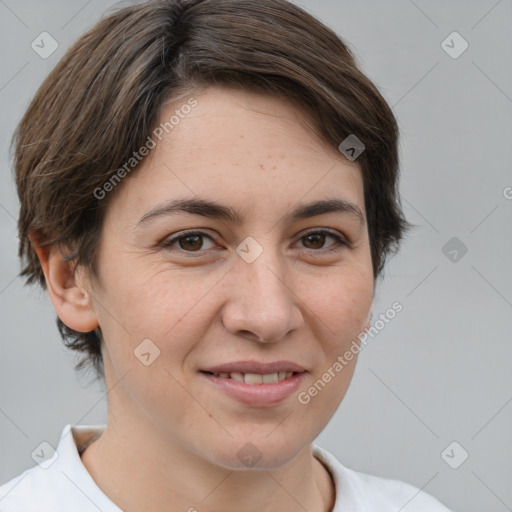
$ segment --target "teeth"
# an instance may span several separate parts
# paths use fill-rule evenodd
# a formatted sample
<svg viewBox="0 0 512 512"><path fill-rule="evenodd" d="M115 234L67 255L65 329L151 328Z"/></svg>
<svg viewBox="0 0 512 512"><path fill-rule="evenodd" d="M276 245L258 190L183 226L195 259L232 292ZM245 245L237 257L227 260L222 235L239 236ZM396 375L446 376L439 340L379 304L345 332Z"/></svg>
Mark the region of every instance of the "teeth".
<svg viewBox="0 0 512 512"><path fill-rule="evenodd" d="M271 374L266 374L262 376L262 379L263 383L274 383L278 382L278 373L275 373Z"/></svg>
<svg viewBox="0 0 512 512"><path fill-rule="evenodd" d="M278 372L270 374L258 374L248 373L244 374L239 372L235 372L229 373L222 372L214 375L221 378L230 378L237 381L252 385L274 383L290 378L293 374L293 372Z"/></svg>
<svg viewBox="0 0 512 512"><path fill-rule="evenodd" d="M253 374L247 373L244 378L244 382L248 384L262 384L263 382L263 376L258 374Z"/></svg>

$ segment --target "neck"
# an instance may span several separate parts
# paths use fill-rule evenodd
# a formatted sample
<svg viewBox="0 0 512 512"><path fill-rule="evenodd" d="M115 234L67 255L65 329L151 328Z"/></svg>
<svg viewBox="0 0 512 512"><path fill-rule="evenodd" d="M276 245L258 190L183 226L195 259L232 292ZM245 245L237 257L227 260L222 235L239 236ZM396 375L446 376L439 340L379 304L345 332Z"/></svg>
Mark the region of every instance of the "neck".
<svg viewBox="0 0 512 512"><path fill-rule="evenodd" d="M174 443L160 431L149 423L118 421L109 416L109 422L102 436L90 445L81 455L83 464L104 493L124 511L151 510L155 512L187 511L191 512L222 511L229 509L236 503L239 512L257 512L310 510L328 512L334 505L334 493L332 480L327 470L313 455L311 446L307 446L289 463L280 469L269 471L252 468L247 470L231 470L216 465Z"/></svg>

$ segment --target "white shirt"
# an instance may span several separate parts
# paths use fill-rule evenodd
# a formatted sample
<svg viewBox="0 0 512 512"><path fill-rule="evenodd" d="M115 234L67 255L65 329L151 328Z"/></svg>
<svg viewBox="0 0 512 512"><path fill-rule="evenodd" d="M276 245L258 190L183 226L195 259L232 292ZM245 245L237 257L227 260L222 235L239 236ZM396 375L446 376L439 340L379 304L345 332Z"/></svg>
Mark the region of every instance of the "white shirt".
<svg viewBox="0 0 512 512"><path fill-rule="evenodd" d="M103 432L105 425L81 425L73 427L67 424L63 431L56 451L51 458L45 458L51 451L50 445L43 445L33 453L36 460L39 455L42 461L4 484L0 488L0 512L123 512L102 491L94 481L81 461L80 454L87 445ZM332 512L450 512L447 508L434 498L411 485L395 480L383 478L351 470L340 463L334 456L324 449L313 443L313 454L327 469L331 474L335 483L336 501Z"/></svg>

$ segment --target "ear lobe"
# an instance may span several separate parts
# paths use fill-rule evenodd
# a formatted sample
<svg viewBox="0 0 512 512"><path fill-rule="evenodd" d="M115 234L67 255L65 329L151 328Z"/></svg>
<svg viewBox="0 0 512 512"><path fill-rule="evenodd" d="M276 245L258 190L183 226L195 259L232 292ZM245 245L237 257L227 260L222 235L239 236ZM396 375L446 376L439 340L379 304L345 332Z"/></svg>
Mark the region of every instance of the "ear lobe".
<svg viewBox="0 0 512 512"><path fill-rule="evenodd" d="M38 246L36 235L30 234L29 238L38 257L45 277L50 298L59 317L68 327L80 332L87 332L95 330L99 325L95 314L92 296L77 280L77 272L72 262L67 261L65 255L60 248L54 245L50 246Z"/></svg>

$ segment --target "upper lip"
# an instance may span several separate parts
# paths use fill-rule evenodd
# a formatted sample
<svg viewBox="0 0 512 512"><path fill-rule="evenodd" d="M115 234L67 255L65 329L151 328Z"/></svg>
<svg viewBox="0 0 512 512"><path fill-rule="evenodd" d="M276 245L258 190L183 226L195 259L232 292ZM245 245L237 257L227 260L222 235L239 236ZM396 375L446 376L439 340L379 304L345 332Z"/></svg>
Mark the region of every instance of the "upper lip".
<svg viewBox="0 0 512 512"><path fill-rule="evenodd" d="M265 374L269 374L281 372L306 372L305 368L291 361L282 360L278 361L265 363L254 361L239 361L222 364L206 368L202 370L213 373L242 373Z"/></svg>

